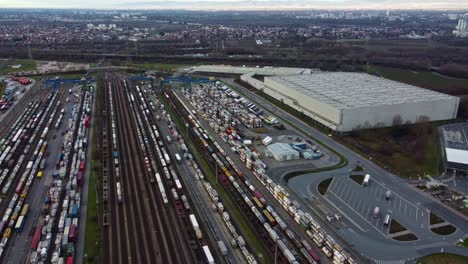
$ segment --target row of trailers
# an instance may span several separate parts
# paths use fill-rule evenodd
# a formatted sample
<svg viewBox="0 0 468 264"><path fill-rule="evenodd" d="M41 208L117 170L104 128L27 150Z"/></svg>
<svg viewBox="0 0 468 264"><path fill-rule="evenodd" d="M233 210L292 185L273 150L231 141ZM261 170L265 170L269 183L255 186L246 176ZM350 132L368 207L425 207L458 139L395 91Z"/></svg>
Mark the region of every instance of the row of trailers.
<svg viewBox="0 0 468 264"><path fill-rule="evenodd" d="M343 249L325 230L321 228L317 221L308 213L301 210L298 202L290 198L288 192L281 186L272 181L265 171L266 166L258 157L255 157L249 147L237 137L231 135L227 141L239 156L240 160L244 162L246 165L280 204L293 218L296 223L305 228L307 234L323 252L328 257L333 261L337 263L355 263L355 261L346 250ZM301 251L305 257L307 252L316 262L318 258L317 254L311 249L309 245L305 245L301 249L299 241L291 236L286 231L286 233ZM232 166L232 161L224 153L223 149L216 142L214 144ZM261 194L255 191L253 186L249 186L250 190L254 192L256 198L261 199ZM194 116L189 116L191 121L194 126L200 129ZM221 137L224 138L222 134L223 131L219 131ZM230 175L223 170L227 177ZM257 209L261 208L257 203Z"/></svg>
<svg viewBox="0 0 468 264"><path fill-rule="evenodd" d="M217 144L215 144L208 132L202 128L199 122L195 116L191 114L187 106L178 98L177 94L173 93L170 96L177 98L178 105L174 106L178 110L184 109L186 113L181 113L181 116L188 117L186 121L190 124L194 139L198 141L204 148L208 155L207 157L217 166L213 166L219 179L224 186L243 209L242 211L255 227L255 229L272 250L277 246L282 253L278 258L280 262L295 263L306 261L310 263L317 263L309 254L301 256L297 253L287 237L288 233L297 238L297 234L290 230L286 234L276 223L284 221L278 217L279 221L275 219L266 208L256 206L253 201L253 196L251 191L244 181L239 182L238 178L243 180L242 173L238 174L240 171L233 162L229 163L225 154L221 147Z"/></svg>

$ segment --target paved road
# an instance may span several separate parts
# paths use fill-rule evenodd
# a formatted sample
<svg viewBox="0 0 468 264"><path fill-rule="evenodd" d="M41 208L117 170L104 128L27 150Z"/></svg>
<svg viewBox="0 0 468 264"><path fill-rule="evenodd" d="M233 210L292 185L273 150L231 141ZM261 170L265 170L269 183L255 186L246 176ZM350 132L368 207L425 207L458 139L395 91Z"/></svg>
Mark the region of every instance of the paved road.
<svg viewBox="0 0 468 264"><path fill-rule="evenodd" d="M334 207L336 211L341 210L345 217L356 223L343 228L336 228L338 233L354 248L362 254L377 262L381 260L390 261L399 261L406 260L432 253L441 252L451 252L468 256L468 250L454 245L456 241L468 232L468 219L426 194L421 192L409 185L398 177L388 172L324 134L311 127L244 88L235 83L230 79L222 79L228 84L239 89L251 99L268 111L290 122L312 136L340 153L348 159L348 165L340 169L312 174L301 175L285 183L283 178L284 172L271 174L276 181L287 185L293 190L296 196L301 198L303 204L313 212L318 212L315 204L324 204ZM353 212L354 205L349 206L345 201L348 197L336 198L346 194L341 194L339 184L348 184L347 180L350 172L358 160L362 163L366 172L372 175L372 181L378 186L388 189L394 194L398 194L398 201L406 201L406 209L402 209L398 203L398 210L407 210L402 213L401 221L412 226L420 222L412 222L411 217L416 217L417 213L426 214L430 210L449 221L458 228L454 234L442 237L427 230L427 224L418 230L411 230L422 236L416 242L401 242L393 241L370 226L376 226L368 223L367 217L359 217L360 213ZM335 177L335 182L327 196L323 197L317 193L316 188L318 182L329 177ZM368 199L375 199L364 195L372 195L367 192L359 192L355 195ZM417 212L408 212L408 206ZM359 229L356 225L362 225L364 230ZM312 197L314 203L309 202ZM333 204L339 200L339 204ZM422 219L425 215L417 218Z"/></svg>

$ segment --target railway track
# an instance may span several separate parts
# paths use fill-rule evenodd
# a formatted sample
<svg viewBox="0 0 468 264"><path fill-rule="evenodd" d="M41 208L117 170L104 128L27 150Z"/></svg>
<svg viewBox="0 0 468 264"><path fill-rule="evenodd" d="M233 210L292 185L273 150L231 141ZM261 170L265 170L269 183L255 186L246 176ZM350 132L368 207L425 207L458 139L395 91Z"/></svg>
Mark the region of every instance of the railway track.
<svg viewBox="0 0 468 264"><path fill-rule="evenodd" d="M100 78L100 87L98 112L102 118L98 128L106 128L100 131L99 146L102 153L102 167L107 177L109 205L106 209L109 215L108 224L103 230L105 241L103 251L103 263L199 263L189 243L189 238L181 227L174 208L166 206L157 190L156 185L152 184L150 179L158 172L163 173L160 164L148 171L145 166L144 157L156 157L155 153L150 144L144 144L143 140L148 138L148 124L141 122L142 113L137 105L131 102L130 95L135 92L126 82L126 78L119 74L106 72ZM122 203L118 202L116 182L122 186ZM115 146L112 142L112 123L114 119L117 140ZM117 151L118 166L117 168L113 151ZM104 140L108 144L104 147ZM112 110L110 105L112 99Z"/></svg>
<svg viewBox="0 0 468 264"><path fill-rule="evenodd" d="M192 250L188 249L187 244L188 241L193 241L192 245L197 246L196 242L197 238L190 228L190 221L188 218L188 212L182 208L182 204L175 200L174 197L169 195L169 198L176 207L166 206L166 213L163 212L163 217L166 222L178 223L178 225L170 225L170 231L174 239L171 239L172 244L171 248L177 248L181 250L177 255L183 256L177 263L190 263L196 258L203 259L202 254L199 247ZM157 148L162 146L158 144L161 142L163 147L167 150L168 146L166 141L162 140L158 142L151 137L152 124L158 127L159 134L161 135L161 133L154 116L145 111L140 105L144 105L149 106L149 102L146 98L138 96L138 92L135 85L130 86L132 94L135 99L133 103L134 109L140 108L137 120L142 120L140 130L144 130L147 140L144 145L147 151L146 152L147 156L152 157L156 157L156 168L152 169L162 175L163 175L163 164L161 164L160 158ZM174 183L171 179L170 181L165 181L165 187L167 191L172 187L174 187ZM180 176L177 166L169 165L168 168L173 169ZM155 187L151 190L157 196ZM197 253L195 257L194 253L195 250ZM139 97L140 101L136 103Z"/></svg>

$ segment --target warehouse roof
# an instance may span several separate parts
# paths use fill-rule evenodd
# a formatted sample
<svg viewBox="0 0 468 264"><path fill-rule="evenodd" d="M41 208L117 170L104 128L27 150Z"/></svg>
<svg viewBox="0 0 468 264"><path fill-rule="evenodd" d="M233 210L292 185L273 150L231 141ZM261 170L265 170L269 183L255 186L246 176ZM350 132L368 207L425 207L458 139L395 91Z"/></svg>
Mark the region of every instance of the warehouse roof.
<svg viewBox="0 0 468 264"><path fill-rule="evenodd" d="M448 99L453 97L451 96L410 85L386 79L363 73L341 72L317 72L309 75L301 75L281 76L267 77L269 79L305 95L313 97L318 100L339 109L354 108L377 105L388 104L398 104L422 101L430 101L438 99Z"/></svg>
<svg viewBox="0 0 468 264"><path fill-rule="evenodd" d="M272 154L277 156L288 155L296 154L297 156L299 153L299 152L293 149L290 145L286 143L282 143L278 142L267 146L267 150L272 153Z"/></svg>
<svg viewBox="0 0 468 264"><path fill-rule="evenodd" d="M456 163L468 165L468 151L464 150L449 148L445 148L446 153L447 161L452 163Z"/></svg>
<svg viewBox="0 0 468 264"><path fill-rule="evenodd" d="M223 65L201 65L203 66L194 67L193 72L205 72L222 73L241 74L252 73L260 75L291 75L310 74L312 69L302 68L276 67L265 67L261 68L253 67L228 66Z"/></svg>

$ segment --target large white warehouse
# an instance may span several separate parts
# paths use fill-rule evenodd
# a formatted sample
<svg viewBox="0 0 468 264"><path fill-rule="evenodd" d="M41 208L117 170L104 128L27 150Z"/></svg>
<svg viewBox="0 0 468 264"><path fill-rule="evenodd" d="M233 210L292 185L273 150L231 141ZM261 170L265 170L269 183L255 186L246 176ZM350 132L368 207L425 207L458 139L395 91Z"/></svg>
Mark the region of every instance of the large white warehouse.
<svg viewBox="0 0 468 264"><path fill-rule="evenodd" d="M390 80L363 73L333 72L319 72L305 75L273 76L264 78L264 84L262 88L265 93L285 103L311 117L322 124L336 131L348 131L365 128L391 126L398 120L404 123L409 122L413 123L427 118L431 121L452 119L456 117L459 102L459 98Z"/></svg>

